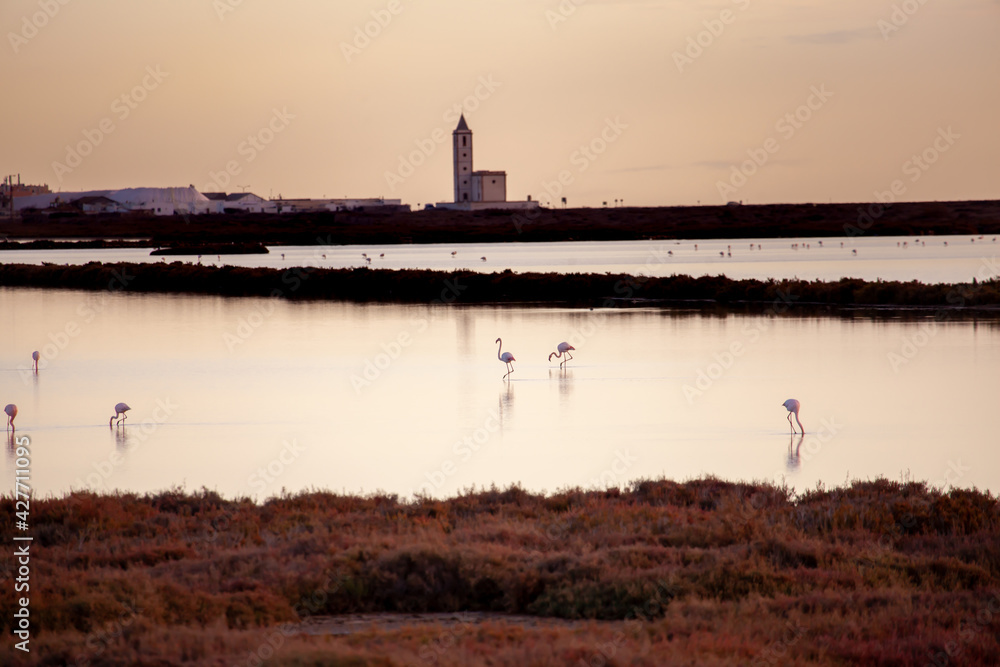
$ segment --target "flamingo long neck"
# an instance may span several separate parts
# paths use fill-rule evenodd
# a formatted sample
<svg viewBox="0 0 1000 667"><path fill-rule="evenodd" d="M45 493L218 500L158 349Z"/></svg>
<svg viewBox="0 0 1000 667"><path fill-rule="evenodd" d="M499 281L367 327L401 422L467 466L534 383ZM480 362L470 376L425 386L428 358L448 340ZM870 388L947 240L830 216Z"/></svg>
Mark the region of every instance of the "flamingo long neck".
<svg viewBox="0 0 1000 667"><path fill-rule="evenodd" d="M501 355L502 347L502 339L498 339L498 359L502 361L503 361L502 354Z"/></svg>

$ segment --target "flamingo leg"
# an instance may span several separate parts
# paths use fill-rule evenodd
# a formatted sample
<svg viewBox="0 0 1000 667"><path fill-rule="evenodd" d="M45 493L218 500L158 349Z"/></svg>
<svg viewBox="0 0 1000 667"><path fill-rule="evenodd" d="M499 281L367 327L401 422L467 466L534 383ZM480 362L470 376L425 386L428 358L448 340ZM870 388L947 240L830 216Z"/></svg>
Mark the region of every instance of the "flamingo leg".
<svg viewBox="0 0 1000 667"><path fill-rule="evenodd" d="M793 413L789 412L787 418L790 425L791 433L794 434L795 432L794 426L792 423L792 414Z"/></svg>

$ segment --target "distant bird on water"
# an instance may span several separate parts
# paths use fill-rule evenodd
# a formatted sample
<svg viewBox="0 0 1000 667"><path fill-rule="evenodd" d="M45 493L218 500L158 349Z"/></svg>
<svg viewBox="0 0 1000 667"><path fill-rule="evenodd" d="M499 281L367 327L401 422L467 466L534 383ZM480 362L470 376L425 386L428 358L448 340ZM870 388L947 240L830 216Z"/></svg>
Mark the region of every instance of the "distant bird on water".
<svg viewBox="0 0 1000 667"><path fill-rule="evenodd" d="M574 359L570 352L576 349L567 342L563 342L558 344L556 352L550 353L548 360L551 361L552 357L560 358L565 354L566 358L560 364L560 366L567 364L569 360Z"/></svg>
<svg viewBox="0 0 1000 667"><path fill-rule="evenodd" d="M38 370L38 363L40 358L40 354L37 350L32 352L32 357L34 365L34 370L37 374Z"/></svg>
<svg viewBox="0 0 1000 667"><path fill-rule="evenodd" d="M506 379L513 371L512 362L516 360L510 352L501 352L502 348L502 338L497 338L495 342L498 344L498 359L503 362L504 362L508 369L508 372L501 379Z"/></svg>
<svg viewBox="0 0 1000 667"><path fill-rule="evenodd" d="M127 418L126 412L131 409L125 402L120 402L115 405L115 414L110 418L109 427L111 426L113 422L117 419L119 424Z"/></svg>
<svg viewBox="0 0 1000 667"><path fill-rule="evenodd" d="M792 415L794 414L797 423L804 436L804 429L799 418L800 402L796 399L788 399L782 404L788 411L788 419L791 429L792 434L796 433L794 426L792 423Z"/></svg>
<svg viewBox="0 0 1000 667"><path fill-rule="evenodd" d="M16 404L9 404L5 406L4 411L8 418L7 426L9 430L14 429L13 423L18 411Z"/></svg>

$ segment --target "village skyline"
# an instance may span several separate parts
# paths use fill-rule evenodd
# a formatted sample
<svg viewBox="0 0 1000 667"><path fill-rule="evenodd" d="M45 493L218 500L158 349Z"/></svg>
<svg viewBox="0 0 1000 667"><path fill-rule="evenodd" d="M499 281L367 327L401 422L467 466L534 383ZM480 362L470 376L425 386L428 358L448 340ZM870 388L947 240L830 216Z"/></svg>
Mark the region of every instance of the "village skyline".
<svg viewBox="0 0 1000 667"><path fill-rule="evenodd" d="M1000 4L992 0L963 0L953 3L884 2L786 3L746 0L722 2L510 2L501 8L448 0L425 5L393 0L335 5L304 0L289 8L235 0L187 1L139 8L114 0L95 6L63 0L12 0L0 8L7 43L0 60L18 102L5 111L3 171L64 191L193 185L201 191L254 192L265 198L383 197L416 207L452 199L451 133L463 113L477 138L477 168L508 170L507 198L557 205L564 195L572 206L599 206L612 200L638 206L746 203L963 200L997 198L995 158L1000 148L994 120L1000 112L1000 46L992 34Z"/></svg>

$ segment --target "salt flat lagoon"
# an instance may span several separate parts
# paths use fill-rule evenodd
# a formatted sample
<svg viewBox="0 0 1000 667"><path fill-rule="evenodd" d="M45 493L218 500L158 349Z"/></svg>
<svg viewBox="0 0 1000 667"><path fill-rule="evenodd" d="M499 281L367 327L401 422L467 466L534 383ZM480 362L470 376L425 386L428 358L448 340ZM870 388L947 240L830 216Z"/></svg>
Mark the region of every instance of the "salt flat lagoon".
<svg viewBox="0 0 1000 667"><path fill-rule="evenodd" d="M466 487L519 482L532 491L624 485L637 478L665 476L679 480L710 474L729 479L784 481L798 489L878 476L1000 491L997 398L1000 394L1000 326L995 322L898 319L726 316L648 309L573 310L548 308L373 305L258 299L0 288L0 404L17 403L16 436L31 438L33 487L38 494L59 494L74 489L153 491L177 487L264 498L281 492L313 489L446 496ZM791 437L782 401L800 398L806 437ZM565 371L546 357L565 339L578 348ZM494 341L499 335L516 360L508 383ZM108 420L119 400L133 407L123 428L109 428ZM1 490L12 492L15 466L9 437ZM44 351L39 374L29 371L31 350Z"/></svg>
<svg viewBox="0 0 1000 667"><path fill-rule="evenodd" d="M1000 248L993 236L858 237L850 238L742 239L530 243L276 246L271 247L269 254L247 255L151 257L149 248L103 249L0 250L0 263L55 264L83 264L91 261L122 262L199 261L206 265L278 268L305 266L328 268L367 267L389 269L473 270L487 272L509 269L519 272L596 273L610 272L652 276L686 275L725 275L731 278L837 280L844 277L936 283L970 282L1000 275L996 258Z"/></svg>

